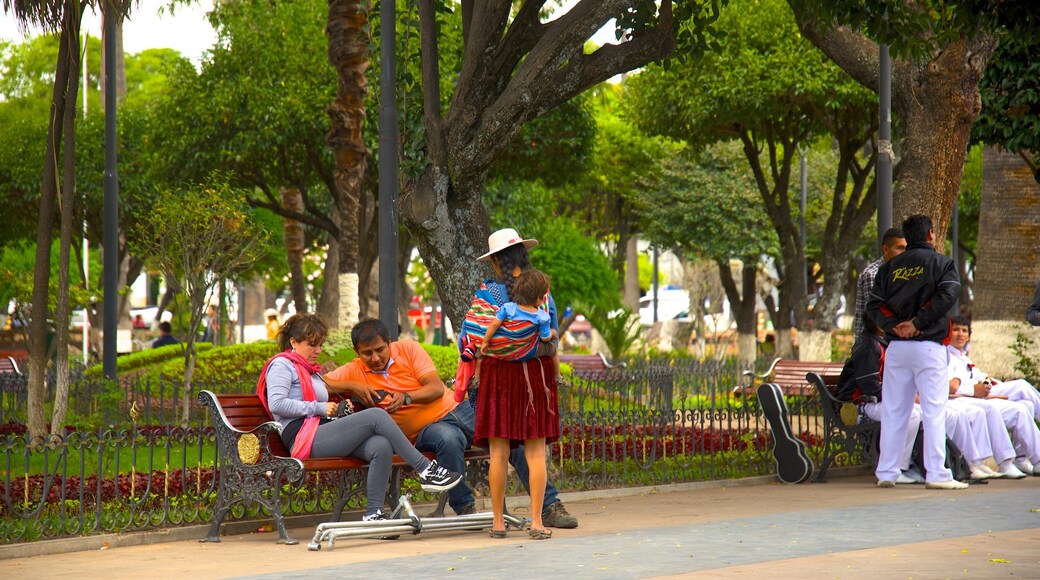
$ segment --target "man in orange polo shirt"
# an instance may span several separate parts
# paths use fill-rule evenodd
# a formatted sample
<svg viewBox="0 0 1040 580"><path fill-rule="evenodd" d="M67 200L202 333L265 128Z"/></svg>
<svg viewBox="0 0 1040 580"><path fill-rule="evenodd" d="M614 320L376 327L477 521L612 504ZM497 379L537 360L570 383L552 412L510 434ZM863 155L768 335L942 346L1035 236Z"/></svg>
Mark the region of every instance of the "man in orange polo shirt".
<svg viewBox="0 0 1040 580"><path fill-rule="evenodd" d="M384 408L419 450L433 452L439 464L465 474L464 452L473 444L475 413L469 402L456 403L453 394L441 381L430 355L415 341L405 339L391 342L388 329L380 320L370 319L359 322L352 330L351 337L358 358L323 376L331 390L365 401L374 401ZM577 520L565 510L558 497L558 490L547 481L543 507L543 523L549 527L577 528ZM464 480L449 491L449 504L458 515L476 512L473 491ZM528 469L522 448L511 454L510 460L526 488Z"/></svg>

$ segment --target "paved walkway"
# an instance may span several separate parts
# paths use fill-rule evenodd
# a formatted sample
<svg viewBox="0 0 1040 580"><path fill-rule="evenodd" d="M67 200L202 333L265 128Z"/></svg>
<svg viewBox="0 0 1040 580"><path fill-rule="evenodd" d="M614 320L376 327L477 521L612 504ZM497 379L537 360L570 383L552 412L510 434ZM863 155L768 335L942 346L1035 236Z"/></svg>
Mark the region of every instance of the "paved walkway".
<svg viewBox="0 0 1040 580"><path fill-rule="evenodd" d="M6 578L252 578L455 578L464 579L561 577L580 578L732 577L845 578L1040 578L1040 476L1018 481L994 481L962 491L931 491L917 485L884 490L873 487L873 477L833 478L829 483L793 485L740 482L680 485L628 495L630 490L613 490L595 497L565 494L568 509L581 520L577 530L556 530L553 540L533 541L515 531L505 540L490 540L484 532L442 532L408 536L396 541L340 538L333 549L307 550L313 527L292 530L300 545L276 546L274 533L260 533L225 537L221 544L202 544L189 540L0 561L0 573Z"/></svg>

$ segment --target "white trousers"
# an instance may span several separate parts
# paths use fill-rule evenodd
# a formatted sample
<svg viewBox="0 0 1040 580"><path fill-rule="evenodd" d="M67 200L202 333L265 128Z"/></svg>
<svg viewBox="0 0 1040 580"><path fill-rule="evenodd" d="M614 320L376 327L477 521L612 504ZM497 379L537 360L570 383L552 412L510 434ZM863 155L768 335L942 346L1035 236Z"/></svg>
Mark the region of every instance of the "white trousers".
<svg viewBox="0 0 1040 580"><path fill-rule="evenodd" d="M1009 381L993 384L990 391L990 395L1006 396L1008 400L1025 404L1035 421L1040 421L1040 391L1027 381L1023 379L1016 379Z"/></svg>
<svg viewBox="0 0 1040 580"><path fill-rule="evenodd" d="M920 405L914 404L906 428L906 437L900 449L895 449L889 450L889 453L899 453L899 464L900 469L904 471L909 468L913 448L921 422ZM864 403L861 407L862 412L871 419L882 422L882 407L881 403ZM881 430L885 429L884 423L882 423Z"/></svg>
<svg viewBox="0 0 1040 580"><path fill-rule="evenodd" d="M1014 457L1014 449L999 410L993 405L987 405L983 400L966 397L955 397L950 399L947 405L947 414L962 414L966 419L967 432L949 436L961 451L970 465L974 465L989 457L993 457L998 464Z"/></svg>
<svg viewBox="0 0 1040 580"><path fill-rule="evenodd" d="M1017 456L1027 458L1031 463L1040 461L1040 433L1027 405L1023 403L1001 399L978 399L965 397L950 400L963 400L984 410L988 424L994 459L1000 463Z"/></svg>
<svg viewBox="0 0 1040 580"><path fill-rule="evenodd" d="M952 481L952 473L945 465L946 452L945 407L949 393L947 373L948 352L945 346L935 342L894 340L886 351L882 387L882 426L881 434L879 462L875 474L879 481L894 481L900 473L901 447L907 437L906 432L916 397L920 399L923 430L923 456L927 482Z"/></svg>

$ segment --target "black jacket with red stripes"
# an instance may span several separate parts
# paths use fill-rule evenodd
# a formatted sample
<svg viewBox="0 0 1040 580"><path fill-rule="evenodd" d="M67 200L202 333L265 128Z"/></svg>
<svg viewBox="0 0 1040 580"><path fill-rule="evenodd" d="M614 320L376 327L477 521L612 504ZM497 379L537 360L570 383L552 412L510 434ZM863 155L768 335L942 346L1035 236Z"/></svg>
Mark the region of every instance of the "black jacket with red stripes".
<svg viewBox="0 0 1040 580"><path fill-rule="evenodd" d="M903 340L892 332L892 328L900 322L913 319L914 325L922 333L909 340L948 343L951 327L949 313L956 300L960 286L959 278L953 261L948 257L936 252L930 244L922 242L909 244L906 251L882 265L875 276L874 285L866 305L867 311L879 327L883 328L889 340Z"/></svg>

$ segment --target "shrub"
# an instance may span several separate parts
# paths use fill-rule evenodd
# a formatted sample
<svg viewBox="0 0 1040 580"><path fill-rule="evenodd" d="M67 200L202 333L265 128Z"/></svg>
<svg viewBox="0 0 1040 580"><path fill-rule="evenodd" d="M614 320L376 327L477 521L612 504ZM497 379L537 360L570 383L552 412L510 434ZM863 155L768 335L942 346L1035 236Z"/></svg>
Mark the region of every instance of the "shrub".
<svg viewBox="0 0 1040 580"><path fill-rule="evenodd" d="M118 357L117 362L117 372L121 374L128 373L143 368L159 364L172 359L179 359L183 361L184 353L184 344L175 344L156 348L152 348ZM85 374L88 378L99 377L103 374L103 364L96 364L86 368ZM196 349L200 354L213 348L212 343L196 343Z"/></svg>
<svg viewBox="0 0 1040 580"><path fill-rule="evenodd" d="M233 345L209 349L199 354L192 382L210 383L223 382L251 381L255 382L267 360L278 352L277 344L269 341ZM185 363L184 358L175 358L167 361L149 371L144 377L156 381L178 381L184 379Z"/></svg>

